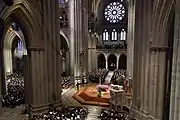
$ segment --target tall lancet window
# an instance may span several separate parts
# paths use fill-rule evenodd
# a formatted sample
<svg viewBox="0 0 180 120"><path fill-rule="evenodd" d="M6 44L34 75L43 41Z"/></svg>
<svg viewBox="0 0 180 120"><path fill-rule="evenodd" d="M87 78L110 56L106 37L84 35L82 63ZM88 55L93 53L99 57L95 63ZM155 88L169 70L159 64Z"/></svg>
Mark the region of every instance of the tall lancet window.
<svg viewBox="0 0 180 120"><path fill-rule="evenodd" d="M61 4L65 4L65 0L59 0L60 5Z"/></svg>
<svg viewBox="0 0 180 120"><path fill-rule="evenodd" d="M111 36L111 37L113 41L116 40L117 40L117 33L115 29L113 29Z"/></svg>
<svg viewBox="0 0 180 120"><path fill-rule="evenodd" d="M18 40L18 52L21 51L23 51L23 44L21 40Z"/></svg>
<svg viewBox="0 0 180 120"><path fill-rule="evenodd" d="M108 41L108 36L109 38L108 31L105 29L103 33L103 41Z"/></svg>
<svg viewBox="0 0 180 120"><path fill-rule="evenodd" d="M121 32L120 37L121 35L121 39L119 40L126 40L126 33L125 29L122 29Z"/></svg>
<svg viewBox="0 0 180 120"><path fill-rule="evenodd" d="M14 52L14 55L19 58L22 58L23 54L25 55L26 54L27 56L27 53L24 53L24 49L23 42L20 40L18 40L18 43L16 44L18 44Z"/></svg>

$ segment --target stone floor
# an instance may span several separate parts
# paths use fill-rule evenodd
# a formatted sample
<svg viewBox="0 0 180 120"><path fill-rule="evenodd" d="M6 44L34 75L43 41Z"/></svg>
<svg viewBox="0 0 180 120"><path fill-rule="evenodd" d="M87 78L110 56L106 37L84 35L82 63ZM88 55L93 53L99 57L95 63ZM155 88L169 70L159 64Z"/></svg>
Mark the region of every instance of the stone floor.
<svg viewBox="0 0 180 120"><path fill-rule="evenodd" d="M78 90L74 87L73 87L65 93L63 94L62 98L64 105L73 106L83 106L88 108L88 111L89 113L87 117L87 120L98 120L98 115L99 117L102 108L105 108L103 107L98 106L84 105L81 104L73 98L73 96L77 91ZM80 87L81 90L81 87L85 87L83 86Z"/></svg>
<svg viewBox="0 0 180 120"><path fill-rule="evenodd" d="M72 97L77 90L75 87L72 87L62 95L62 99L64 106L83 106L88 108L89 113L87 119L88 120L98 120L98 116L100 115L101 109L104 107L97 106L83 105L81 104ZM0 114L0 120L28 120L28 117L26 115L22 115L21 112L21 108L4 108L2 109L0 108L1 111L0 112L1 116Z"/></svg>

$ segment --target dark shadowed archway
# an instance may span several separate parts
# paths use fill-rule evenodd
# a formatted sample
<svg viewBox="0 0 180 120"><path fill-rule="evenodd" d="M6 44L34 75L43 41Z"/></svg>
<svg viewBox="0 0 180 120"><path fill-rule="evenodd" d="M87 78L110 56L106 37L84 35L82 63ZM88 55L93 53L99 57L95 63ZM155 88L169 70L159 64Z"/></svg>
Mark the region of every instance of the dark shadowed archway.
<svg viewBox="0 0 180 120"><path fill-rule="evenodd" d="M106 64L106 62L104 54L100 54L98 57L98 68L105 68Z"/></svg>
<svg viewBox="0 0 180 120"><path fill-rule="evenodd" d="M126 70L127 68L127 56L123 54L122 54L119 59L119 64L118 69L122 69Z"/></svg>
<svg viewBox="0 0 180 120"><path fill-rule="evenodd" d="M114 71L116 68L117 61L117 57L113 54L111 54L110 56L109 54L108 61L108 68L110 71Z"/></svg>
<svg viewBox="0 0 180 120"><path fill-rule="evenodd" d="M61 45L60 48L62 52L62 77L66 77L70 75L70 59L69 48L66 38L62 35L60 34Z"/></svg>
<svg viewBox="0 0 180 120"><path fill-rule="evenodd" d="M16 36L13 41L12 44L11 50L12 58L12 72L15 73L23 73L23 55L25 55L24 53L24 49L23 51L24 47L22 41L18 36Z"/></svg>

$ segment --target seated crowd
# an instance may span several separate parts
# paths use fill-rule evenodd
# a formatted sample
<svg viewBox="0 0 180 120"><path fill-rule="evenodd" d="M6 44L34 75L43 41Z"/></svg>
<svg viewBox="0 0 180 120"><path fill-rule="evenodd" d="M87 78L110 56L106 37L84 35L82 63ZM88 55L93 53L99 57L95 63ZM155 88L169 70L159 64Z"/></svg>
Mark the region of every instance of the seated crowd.
<svg viewBox="0 0 180 120"><path fill-rule="evenodd" d="M105 78L108 73L108 70L104 68L104 69L99 68L97 69L92 69L91 73L90 71L89 74L89 80L94 83L98 83L100 78L103 83L105 79Z"/></svg>
<svg viewBox="0 0 180 120"><path fill-rule="evenodd" d="M8 107L13 108L17 106L17 105L24 104L24 78L22 74L19 74L15 73L13 74L7 75L6 81L7 83L7 94L2 97L2 107Z"/></svg>
<svg viewBox="0 0 180 120"><path fill-rule="evenodd" d="M126 74L126 70L120 69L122 70L115 70L115 71L111 79L111 83L117 85L123 85L124 81L125 80L127 75Z"/></svg>
<svg viewBox="0 0 180 120"><path fill-rule="evenodd" d="M87 116L88 112L88 109L84 107L73 107L67 106L69 107L64 107L60 110L58 110L54 107L52 106L47 113L43 114L39 116L32 116L31 120L85 120Z"/></svg>
<svg viewBox="0 0 180 120"><path fill-rule="evenodd" d="M120 112L120 110L108 109L102 109L101 113L99 117L100 120L136 120L134 119L130 116L128 111L126 111Z"/></svg>
<svg viewBox="0 0 180 120"><path fill-rule="evenodd" d="M70 81L70 76L68 77L62 77L62 78L61 81L62 79L61 85L62 83L62 89L68 89L72 84L71 79Z"/></svg>
<svg viewBox="0 0 180 120"><path fill-rule="evenodd" d="M12 73L14 74L7 75L6 81L7 89L7 94L2 97L2 106L5 107L13 108L20 105L25 103L24 98L24 78L22 74L23 73ZM62 80L62 89L66 89L70 87L73 84L70 81L70 77L63 77Z"/></svg>

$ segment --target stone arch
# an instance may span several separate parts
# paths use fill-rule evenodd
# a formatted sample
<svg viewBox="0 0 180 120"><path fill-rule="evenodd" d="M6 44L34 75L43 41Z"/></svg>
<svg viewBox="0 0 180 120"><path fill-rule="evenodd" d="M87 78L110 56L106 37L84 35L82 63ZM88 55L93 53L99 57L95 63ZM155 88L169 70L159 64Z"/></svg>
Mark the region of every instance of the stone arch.
<svg viewBox="0 0 180 120"><path fill-rule="evenodd" d="M102 0L95 0L95 14L97 18L98 13L98 9L100 5L101 1Z"/></svg>
<svg viewBox="0 0 180 120"><path fill-rule="evenodd" d="M60 30L60 35L62 35L65 39L69 49L70 45L68 37L66 36L64 31L62 30Z"/></svg>
<svg viewBox="0 0 180 120"><path fill-rule="evenodd" d="M110 54L108 57L108 69L112 71L114 71L116 69L117 61L117 56L113 54Z"/></svg>
<svg viewBox="0 0 180 120"><path fill-rule="evenodd" d="M122 69L126 70L127 66L127 56L125 54L121 54L119 58L119 62L118 69Z"/></svg>
<svg viewBox="0 0 180 120"><path fill-rule="evenodd" d="M5 33L8 29L8 28L12 22L15 22L22 26L21 27L21 28L23 32L24 36L26 39L26 45L30 46L31 43L31 48L33 45L37 45L35 46L42 44L41 39L42 41L42 37L41 30L42 30L39 23L36 21L38 21L36 16L33 11L31 7L27 1L23 0L15 0L13 6L9 7L5 7L5 8L0 16L1 16L4 22L5 29L4 30L4 34L2 35L5 35ZM30 41L27 41L28 40Z"/></svg>
<svg viewBox="0 0 180 120"><path fill-rule="evenodd" d="M10 37L9 40L10 40L9 42L13 40L13 38L17 35L23 42L24 46L26 46L26 48L30 47L34 47L34 45L38 46L42 45L42 41L41 43L40 41L42 37L40 33L39 35L40 29L42 27L40 27L35 19L36 18L33 12L30 7L26 1L18 0L16 2L15 0L13 6L9 7L6 7L3 11L1 16L4 22L4 31L1 43L3 48L10 47L11 47L11 45L7 46L8 42L8 37ZM13 31L10 35L8 32L9 27L13 22L17 23L20 26L21 30L17 31ZM5 69L4 73L6 71ZM10 36L7 35L9 34Z"/></svg>
<svg viewBox="0 0 180 120"><path fill-rule="evenodd" d="M102 53L101 53L97 56L98 64L98 68L106 68L106 58L104 54Z"/></svg>
<svg viewBox="0 0 180 120"><path fill-rule="evenodd" d="M66 77L70 75L70 53L69 49L71 49L69 47L67 38L65 38L61 33L60 36L60 42L61 42L60 46L61 44L60 48L62 52L62 75L60 76L65 77Z"/></svg>
<svg viewBox="0 0 180 120"><path fill-rule="evenodd" d="M26 44L24 36L22 31L21 29L18 31L10 30L6 31L4 38L3 50L4 66L4 72L7 73L11 73L13 72L12 65L12 55L11 51L12 45L13 42L15 37L18 36L21 41L22 41L23 45L25 48L23 51L24 53L22 54L27 55L26 46Z"/></svg>
<svg viewBox="0 0 180 120"><path fill-rule="evenodd" d="M1 19L2 17L3 25L3 33L1 43L1 47L4 48L5 39L4 39L9 28L12 22L16 22L20 27L23 33L23 36L20 35L21 38L25 40L27 51L27 53L29 56L28 51L29 53L29 48L42 48L42 50L44 45L43 43L45 42L42 42L43 35L41 31L43 30L43 29L36 19L35 14L33 13L31 8L26 1L22 0L16 0L12 6L8 7L8 6L4 8L0 15ZM5 69L3 57L3 50L2 50L0 52L1 64L3 65L0 67L1 71L1 83L2 93L5 94L6 94L6 86L5 77L6 77L4 73L5 73ZM17 35L14 31L11 35L12 39L15 35ZM24 85L27 86L27 89L28 89L28 81L24 80L26 81ZM27 90L26 90L28 94L29 94L28 90ZM24 64L28 64L30 63L26 63ZM24 35L24 38L23 37Z"/></svg>
<svg viewBox="0 0 180 120"><path fill-rule="evenodd" d="M153 29L152 27L153 35L154 35L152 39L153 44L158 45L166 45L167 43L164 38L165 38L166 31L168 26L168 21L172 7L173 7L174 0L164 1L165 0L162 0L158 1L154 1L154 5L152 6L155 6L153 14L154 13L155 13L153 19L154 23L153 21Z"/></svg>

